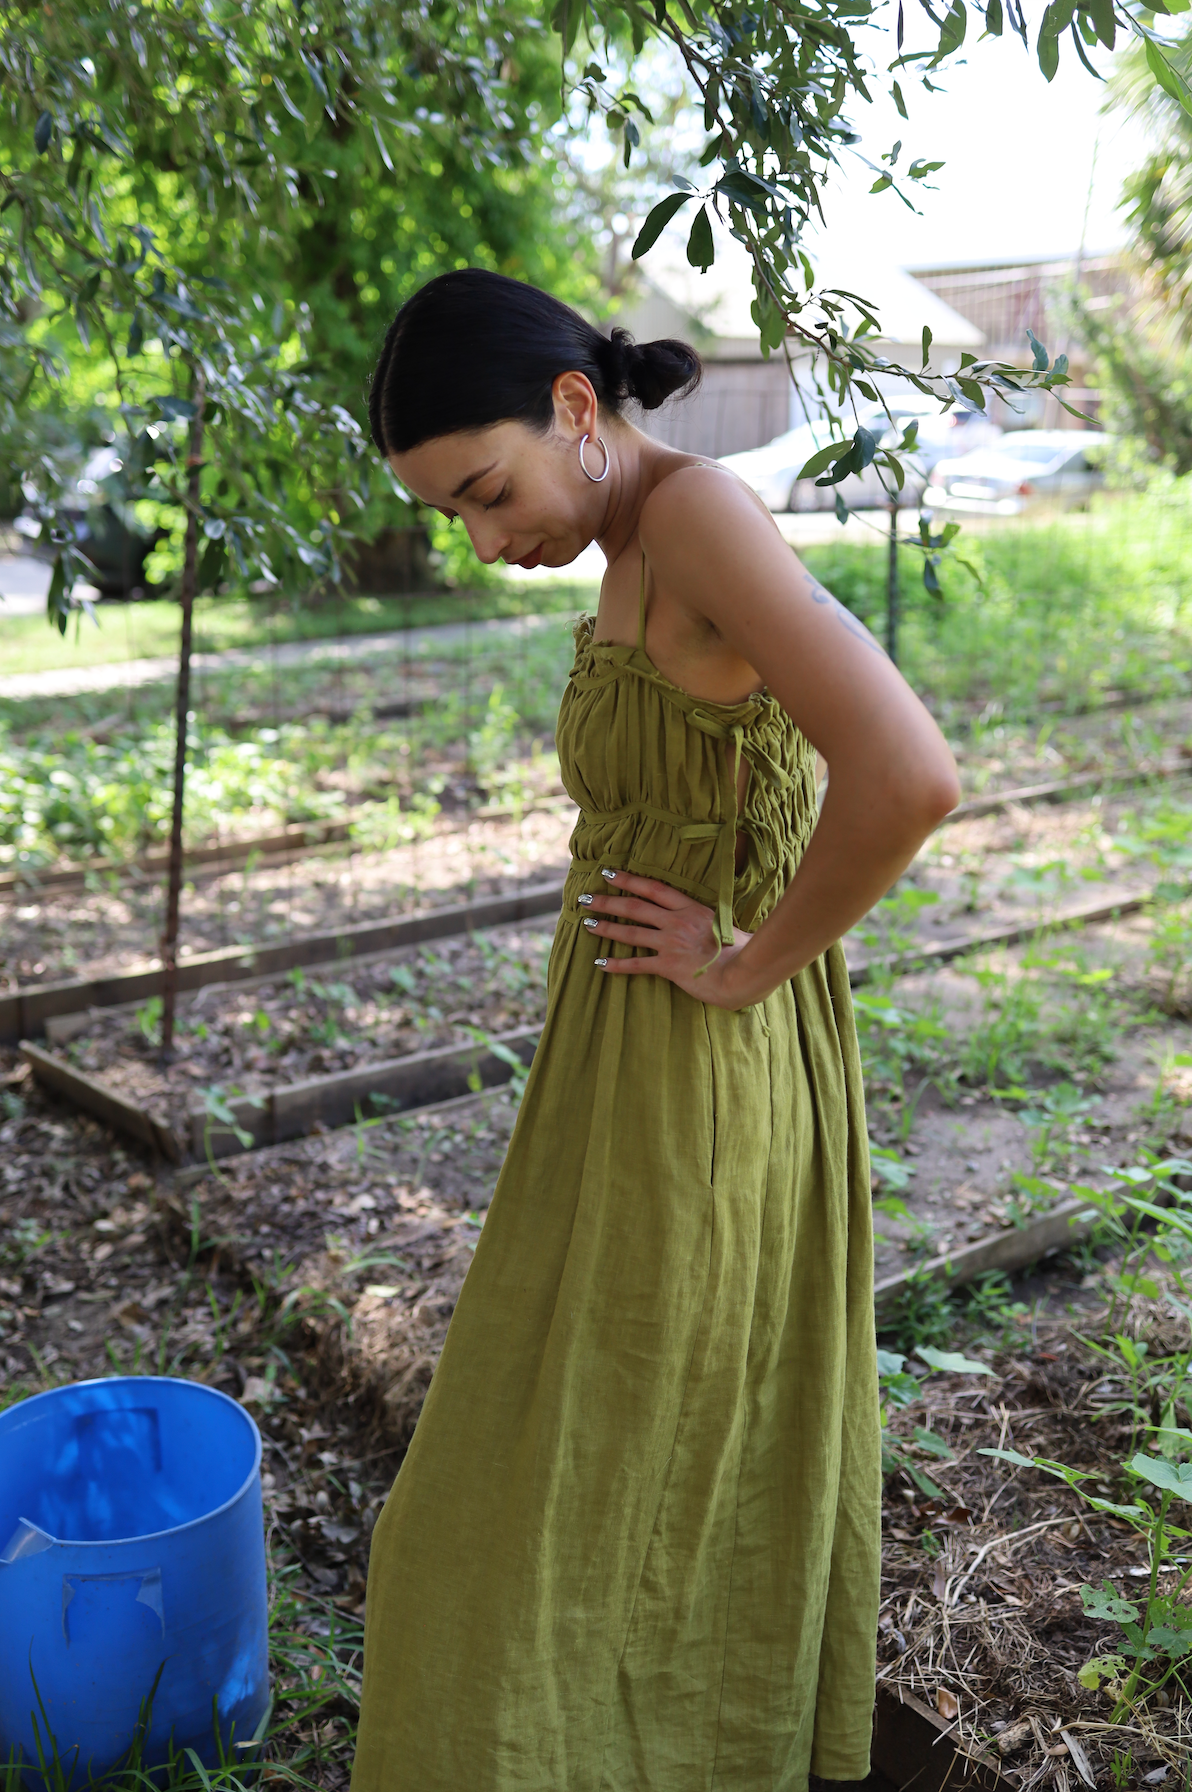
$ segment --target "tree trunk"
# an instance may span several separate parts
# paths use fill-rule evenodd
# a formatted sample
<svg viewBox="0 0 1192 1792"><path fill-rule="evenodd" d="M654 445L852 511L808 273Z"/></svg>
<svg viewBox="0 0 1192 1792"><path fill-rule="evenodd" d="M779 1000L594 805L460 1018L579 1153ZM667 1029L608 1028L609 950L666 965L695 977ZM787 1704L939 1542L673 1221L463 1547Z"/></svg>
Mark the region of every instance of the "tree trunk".
<svg viewBox="0 0 1192 1792"><path fill-rule="evenodd" d="M173 1053L177 984L177 952L183 860L183 821L188 722L193 608L197 576L200 483L204 426L205 380L198 368L192 370L191 398L195 408L190 424L187 465L187 516L183 567L180 586L181 636L176 699L176 736L172 820L167 885L166 917L161 941L162 979L161 1053L163 1063L169 1063Z"/></svg>

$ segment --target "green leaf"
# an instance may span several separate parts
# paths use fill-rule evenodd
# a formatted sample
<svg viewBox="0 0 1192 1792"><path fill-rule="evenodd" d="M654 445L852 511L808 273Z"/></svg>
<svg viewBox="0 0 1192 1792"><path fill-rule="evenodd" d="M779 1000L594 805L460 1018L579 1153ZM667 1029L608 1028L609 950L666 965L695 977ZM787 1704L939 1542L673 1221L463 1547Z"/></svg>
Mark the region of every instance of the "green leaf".
<svg viewBox="0 0 1192 1792"><path fill-rule="evenodd" d="M863 426L859 426L853 440L853 452L850 458L850 470L859 474L872 463L877 450L878 436Z"/></svg>
<svg viewBox="0 0 1192 1792"><path fill-rule="evenodd" d="M1007 1461L1022 1467L1036 1467L1035 1459L1024 1455L1014 1450L987 1448L981 1448L976 1453Z"/></svg>
<svg viewBox="0 0 1192 1792"><path fill-rule="evenodd" d="M1118 1595L1109 1581L1104 1580L1101 1589L1095 1589L1090 1585L1082 1585L1080 1589L1082 1603L1085 1613L1092 1618L1110 1620L1121 1623L1137 1623L1139 1619L1139 1610L1137 1606Z"/></svg>
<svg viewBox="0 0 1192 1792"><path fill-rule="evenodd" d="M899 82L893 81L891 90L896 108L902 118L908 121L908 115ZM993 0L993 3L1000 3L1000 0Z"/></svg>
<svg viewBox="0 0 1192 1792"><path fill-rule="evenodd" d="M628 168L630 164L632 149L638 146L640 142L640 134L636 125L631 119L626 119L623 129L624 148L623 153L623 167Z"/></svg>
<svg viewBox="0 0 1192 1792"><path fill-rule="evenodd" d="M693 222L687 245L687 259L690 264L704 272L714 264L715 250L710 222L706 206L701 206Z"/></svg>
<svg viewBox="0 0 1192 1792"><path fill-rule="evenodd" d="M917 1346L916 1355L930 1367L937 1370L958 1373L969 1373L989 1375L995 1373L990 1367L959 1353L943 1351L927 1346Z"/></svg>
<svg viewBox="0 0 1192 1792"><path fill-rule="evenodd" d="M1026 332L1032 348L1033 356L1033 370L1038 372L1046 371L1049 365L1049 358L1047 349L1036 337L1033 331L1028 327Z"/></svg>
<svg viewBox="0 0 1192 1792"><path fill-rule="evenodd" d="M582 26L587 8L583 0L560 0L552 14L552 27L562 39L562 45L565 54L571 51Z"/></svg>
<svg viewBox="0 0 1192 1792"><path fill-rule="evenodd" d="M945 1440L929 1429L916 1426L913 1434L919 1446L940 1459L953 1460L953 1453Z"/></svg>
<svg viewBox="0 0 1192 1792"><path fill-rule="evenodd" d="M1097 1691L1103 1682L1112 1682L1122 1680L1127 1670L1127 1660L1120 1654L1113 1654L1093 1658L1077 1672L1078 1682L1088 1690Z"/></svg>
<svg viewBox="0 0 1192 1792"><path fill-rule="evenodd" d="M963 0L954 0L942 26L938 46L933 61L956 52L964 42L967 26L967 8Z"/></svg>
<svg viewBox="0 0 1192 1792"><path fill-rule="evenodd" d="M986 32L990 35L1001 37L1003 29L1003 16L1001 0L987 0L985 15Z"/></svg>
<svg viewBox="0 0 1192 1792"><path fill-rule="evenodd" d="M653 207L647 216L632 246L631 258L636 260L648 252L666 226L692 195L685 193L671 193Z"/></svg>
<svg viewBox="0 0 1192 1792"><path fill-rule="evenodd" d="M927 368L930 350L933 339L932 332L928 326L924 325L922 331L922 367Z"/></svg>
<svg viewBox="0 0 1192 1792"><path fill-rule="evenodd" d="M66 581L66 573L64 555L60 552L55 559L52 576L47 595L47 620L64 636L66 632L70 612Z"/></svg>
<svg viewBox="0 0 1192 1792"><path fill-rule="evenodd" d="M780 196L777 188L753 173L739 168L730 168L717 184L717 192L722 193L734 202L747 205L756 211L763 210L768 199Z"/></svg>
<svg viewBox="0 0 1192 1792"><path fill-rule="evenodd" d="M169 420L190 420L195 414L195 406L191 401L169 394L153 395L150 401L156 403L163 417Z"/></svg>
<svg viewBox="0 0 1192 1792"><path fill-rule="evenodd" d="M1187 84L1169 62L1153 39L1148 36L1145 41L1145 53L1148 66L1158 85L1181 105L1186 110L1192 112L1192 97Z"/></svg>
<svg viewBox="0 0 1192 1792"><path fill-rule="evenodd" d="M198 573L199 587L208 593L216 591L222 578L226 557L226 544L224 539L208 539L199 564Z"/></svg>
<svg viewBox="0 0 1192 1792"><path fill-rule="evenodd" d="M1170 1492L1182 1500L1192 1501L1192 1463L1172 1463L1162 1458L1152 1457L1140 1452L1134 1456L1128 1466L1130 1471L1149 1484L1163 1491Z"/></svg>
<svg viewBox="0 0 1192 1792"><path fill-rule="evenodd" d="M42 110L35 123L33 134L34 147L38 155L44 155L48 149L53 135L53 116L48 110Z"/></svg>
<svg viewBox="0 0 1192 1792"><path fill-rule="evenodd" d="M1082 1495L1093 1510L1100 1511L1131 1521L1140 1519L1147 1520L1152 1516L1146 1508L1136 1505L1125 1506L1119 1503L1107 1501L1084 1494Z"/></svg>
<svg viewBox="0 0 1192 1792"><path fill-rule="evenodd" d="M877 1351L878 1376L901 1374L906 1360L902 1354L888 1351L879 1347Z"/></svg>
<svg viewBox="0 0 1192 1792"><path fill-rule="evenodd" d="M930 1498L947 1499L948 1495L923 1469L909 1460L904 1460L901 1464L917 1487Z"/></svg>
<svg viewBox="0 0 1192 1792"><path fill-rule="evenodd" d="M796 476L800 479L809 479L817 477L830 465L834 463L851 450L852 445L851 441L835 441L813 454Z"/></svg>

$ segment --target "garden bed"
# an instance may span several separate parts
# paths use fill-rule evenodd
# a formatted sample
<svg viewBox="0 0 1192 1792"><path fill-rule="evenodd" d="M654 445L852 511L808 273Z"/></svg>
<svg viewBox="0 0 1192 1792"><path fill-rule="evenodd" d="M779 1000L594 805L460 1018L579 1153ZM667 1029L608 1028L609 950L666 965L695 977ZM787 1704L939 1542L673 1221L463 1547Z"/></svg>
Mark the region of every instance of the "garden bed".
<svg viewBox="0 0 1192 1792"><path fill-rule="evenodd" d="M167 1177L84 1118L61 1112L14 1070L4 1098L23 1112L0 1127L0 1205L5 1225L0 1272L0 1369L14 1394L62 1379L140 1366L199 1377L245 1401L266 1434L265 1489L287 1636L279 1725L298 1716L326 1678L335 1696L278 1744L305 1747L316 1783L334 1788L350 1754L368 1533L422 1400L498 1173L515 1110L508 1090L252 1152L209 1171ZM1096 1337L1107 1273L1103 1238L1030 1284L988 1283L963 1300L905 1303L882 1343L908 1355L922 1392L890 1416L891 1446L941 1490L937 1496L896 1465L887 1484L879 1684L934 1711L942 1741L919 1761L934 1768L955 1744L979 1763L975 1779L1077 1792L1084 1759L1100 1792L1140 1788L1167 1763L1178 1785L1188 1756L1183 1706L1158 1704L1146 1719L1108 1727L1109 1701L1075 1676L1117 1636L1112 1623L1084 1617L1080 1585L1138 1587L1142 1557L1128 1532L1037 1471L976 1454L984 1446L1057 1457L1105 1478L1089 1486L1120 1499L1129 1375L1081 1346L1071 1329ZM1189 1348L1181 1316L1144 1296L1115 1324L1152 1349ZM1127 1167L1154 1137L1123 1109L1121 1134L1078 1130L1070 1143ZM957 1347L996 1371L993 1377L916 1370L915 1347ZM1173 1072L1163 1121L1174 1138L1190 1092ZM879 1707L879 1734L910 1746L899 1725L915 1705ZM952 1461L920 1445L915 1426L940 1438Z"/></svg>
<svg viewBox="0 0 1192 1792"><path fill-rule="evenodd" d="M287 1087L451 1046L464 1046L541 1022L545 999L545 968L555 927L552 918L443 939L361 962L341 960L242 986L208 985L181 1006L176 1032L176 1056L167 1067L160 1059L160 998L153 998L131 1011L92 1011L49 1022L51 1041L65 1061L115 1094L163 1120L180 1139L190 1139L195 1108L219 1116L229 1097L251 1100Z"/></svg>
<svg viewBox="0 0 1192 1792"><path fill-rule="evenodd" d="M929 1492L901 1469L888 1481L883 1524L883 1595L879 1634L879 1683L919 1698L949 1722L958 1747L1014 1770L1021 1786L1125 1788L1183 1782L1191 1758L1188 1707L1177 1685L1115 1717L1114 1692L1128 1672L1123 1622L1106 1615L1105 1583L1140 1616L1150 1579L1151 1555L1138 1526L1091 1505L1063 1481L1041 1470L983 1453L1003 1450L1065 1464L1091 1495L1111 1507L1156 1493L1149 1483L1123 1480L1123 1463L1149 1444L1130 1408L1129 1377L1078 1337L1083 1327L1051 1316L1036 1316L1021 1350L993 1354L993 1375L931 1375L911 1360L925 1384L924 1394L891 1419L892 1444L899 1451L907 1441L937 1491ZM1136 1341L1187 1351L1187 1320L1153 1305L1128 1326ZM1096 1334L1101 1302L1087 1292L1087 1276L1053 1292L1084 1309L1080 1319ZM1180 1587L1188 1564L1177 1545L1166 1550L1156 1578L1161 1595ZM914 1447L915 1430L930 1432L946 1459ZM1181 1595L1169 1620L1192 1627L1192 1609Z"/></svg>

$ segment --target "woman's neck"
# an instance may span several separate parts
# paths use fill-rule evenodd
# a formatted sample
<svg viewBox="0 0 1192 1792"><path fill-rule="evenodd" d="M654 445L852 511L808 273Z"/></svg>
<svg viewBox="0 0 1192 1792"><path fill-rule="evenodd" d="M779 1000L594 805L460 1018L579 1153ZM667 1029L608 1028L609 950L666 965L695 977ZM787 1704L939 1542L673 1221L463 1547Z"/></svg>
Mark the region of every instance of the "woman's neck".
<svg viewBox="0 0 1192 1792"><path fill-rule="evenodd" d="M649 494L665 474L690 459L655 441L631 425L618 419L611 423L606 435L611 457L610 488L604 519L596 539L609 565L619 558L636 535L642 509Z"/></svg>

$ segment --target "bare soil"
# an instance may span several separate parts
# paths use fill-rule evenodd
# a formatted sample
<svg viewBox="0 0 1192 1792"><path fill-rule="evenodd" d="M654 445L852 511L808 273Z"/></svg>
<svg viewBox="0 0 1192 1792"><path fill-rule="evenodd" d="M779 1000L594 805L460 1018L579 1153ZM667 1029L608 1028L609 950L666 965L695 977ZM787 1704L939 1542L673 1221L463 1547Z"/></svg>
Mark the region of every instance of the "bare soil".
<svg viewBox="0 0 1192 1792"><path fill-rule="evenodd" d="M277 1754L308 1750L314 1783L341 1792L350 1761L368 1536L419 1410L492 1190L514 1113L506 1092L467 1099L421 1115L299 1141L232 1161L218 1174L172 1176L44 1097L13 1067L4 1092L25 1110L0 1128L1 1368L6 1398L86 1375L159 1369L200 1378L238 1397L260 1422L265 1441L265 1490L275 1568L297 1599L296 1631L316 1644L334 1627L342 1640L336 1697L317 1718L279 1736ZM1129 1439L1115 1404L1122 1392L1071 1331L1094 1327L1099 1293L1084 1267L1059 1262L1048 1277L1013 1291L1035 1300L1008 1310L1004 1343L975 1347L995 1376L924 1375L924 1398L893 1417L892 1428L913 1450L914 1426L927 1426L948 1441L953 1460L924 1459L946 1498L927 1498L901 1470L887 1486L879 1666L886 1682L912 1690L954 1721L960 1745L995 1760L1022 1784L1075 1792L1081 1774L1062 1732L1084 1753L1098 1791L1137 1786L1168 1764L1181 1774L1189 1750L1183 1706L1156 1707L1131 1725L1107 1728L1108 1701L1078 1684L1079 1667L1112 1644L1111 1628L1083 1617L1079 1586L1137 1583L1144 1562L1132 1535L1041 1475L978 1455L981 1447L1008 1447L1094 1469L1113 1498ZM1173 1315L1156 1309L1134 1328L1171 1331Z"/></svg>
<svg viewBox="0 0 1192 1792"><path fill-rule="evenodd" d="M1123 1385L1106 1377L1105 1362L1082 1344L1077 1332L1095 1329L1099 1299L1057 1270L1047 1290L1051 1313L1038 1314L1019 1348L996 1353L993 1377L932 1375L923 1398L892 1418L891 1429L904 1440L924 1425L948 1442L954 1457L930 1468L945 1498L928 1497L900 1470L887 1484L883 1521L883 1596L879 1633L879 1678L918 1696L947 1718L962 1749L995 1763L1023 1788L1053 1786L1064 1792L1085 1782L1104 1790L1180 1782L1188 1770L1191 1734L1184 1702L1163 1694L1125 1722L1110 1726L1111 1697L1080 1684L1077 1673L1092 1657L1112 1653L1122 1636L1115 1625L1086 1616L1079 1589L1111 1580L1120 1590L1140 1594L1148 1574L1145 1545L1123 1521L1093 1511L1053 1477L979 1454L982 1449L1009 1449L1088 1471L1098 1496L1123 1501L1130 1497L1120 1467L1132 1452L1131 1423L1120 1409ZM1155 1330L1170 1332L1172 1315L1155 1309L1130 1328L1144 1337ZM1078 1317L1056 1317L1062 1300Z"/></svg>
<svg viewBox="0 0 1192 1792"><path fill-rule="evenodd" d="M50 1043L75 1066L188 1135L190 1114L207 1088L254 1096L284 1085L506 1031L540 1022L544 1014L546 969L555 924L550 919L440 940L361 962L293 971L271 983L206 987L181 1009L176 1034L177 1054L169 1065L162 1065L154 1006L82 1015L50 1025Z"/></svg>
<svg viewBox="0 0 1192 1792"><path fill-rule="evenodd" d="M241 1400L259 1423L264 1441L263 1484L275 1596L288 1610L275 1636L276 1733L270 1753L328 1792L347 1787L359 1687L361 1624L369 1536L421 1404L505 1149L513 1112L504 1093L458 1104L436 1114L315 1138L236 1162L219 1178L177 1181L148 1157L118 1143L99 1125L44 1096L10 1053L0 1053L0 1093L7 1116L0 1125L0 1406L57 1383L116 1373L162 1372L202 1380Z"/></svg>
<svg viewBox="0 0 1192 1792"><path fill-rule="evenodd" d="M382 851L316 854L285 866L264 866L188 880L182 903L181 951L188 955L231 945L261 943L512 890L565 873L575 809L562 799L521 814L478 818L438 817L430 836ZM14 897L0 896L0 989L70 977L97 976L155 959L163 915L161 882L141 884L112 879L84 892L48 888Z"/></svg>

